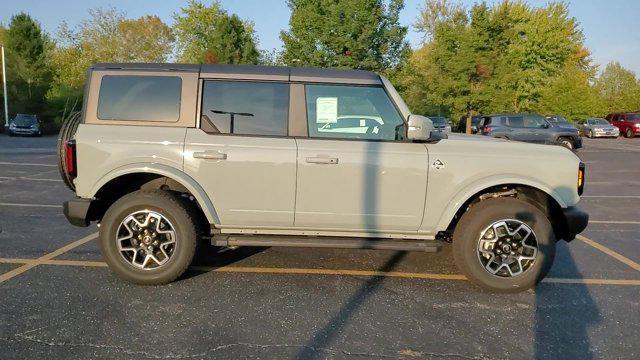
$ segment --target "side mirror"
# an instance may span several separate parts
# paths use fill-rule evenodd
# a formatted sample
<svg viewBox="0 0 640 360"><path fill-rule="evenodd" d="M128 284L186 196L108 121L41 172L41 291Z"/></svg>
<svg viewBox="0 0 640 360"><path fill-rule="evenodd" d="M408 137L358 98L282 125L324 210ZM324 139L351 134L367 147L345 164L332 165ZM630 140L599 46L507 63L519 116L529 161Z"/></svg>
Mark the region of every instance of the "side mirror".
<svg viewBox="0 0 640 360"><path fill-rule="evenodd" d="M428 118L423 116L411 114L408 119L408 127L407 136L408 140L420 142L423 141L428 141L432 139L432 132L434 132L434 127L432 121Z"/></svg>
<svg viewBox="0 0 640 360"><path fill-rule="evenodd" d="M541 127L545 129L549 128L550 127L549 123L543 123Z"/></svg>

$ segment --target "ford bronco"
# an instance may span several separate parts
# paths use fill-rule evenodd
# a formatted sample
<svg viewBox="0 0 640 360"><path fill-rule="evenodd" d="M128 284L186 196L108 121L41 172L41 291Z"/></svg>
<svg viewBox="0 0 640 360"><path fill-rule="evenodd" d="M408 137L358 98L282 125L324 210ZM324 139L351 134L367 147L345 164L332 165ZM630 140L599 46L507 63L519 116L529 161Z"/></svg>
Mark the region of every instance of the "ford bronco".
<svg viewBox="0 0 640 360"><path fill-rule="evenodd" d="M546 275L554 260L556 240L570 241L587 226L588 216L576 207L584 186L585 167L569 149L477 136L437 132L428 118L413 114L387 79L372 72L351 70L227 65L146 64L96 64L89 69L82 112L62 128L59 147L62 177L78 196L64 203L64 214L73 225L84 226L98 222L101 252L112 271L123 279L140 284L163 284L177 279L191 263L199 241L205 240L216 246L277 246L355 248L434 252L450 241L457 268L470 280L487 290L513 292L531 288Z"/></svg>

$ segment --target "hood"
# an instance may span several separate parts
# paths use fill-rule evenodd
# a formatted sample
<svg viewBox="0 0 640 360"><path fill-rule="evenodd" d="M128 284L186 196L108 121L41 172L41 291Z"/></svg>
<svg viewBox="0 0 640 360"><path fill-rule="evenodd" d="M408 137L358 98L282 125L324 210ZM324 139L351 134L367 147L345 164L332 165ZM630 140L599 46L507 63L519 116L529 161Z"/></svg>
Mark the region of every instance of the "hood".
<svg viewBox="0 0 640 360"><path fill-rule="evenodd" d="M594 129L609 130L613 130L617 127L615 127L611 125L593 125L591 127Z"/></svg>
<svg viewBox="0 0 640 360"><path fill-rule="evenodd" d="M458 133L452 133L448 135L448 139L453 140L473 141L486 142L505 142L509 140L504 139L496 138L489 136L477 135Z"/></svg>

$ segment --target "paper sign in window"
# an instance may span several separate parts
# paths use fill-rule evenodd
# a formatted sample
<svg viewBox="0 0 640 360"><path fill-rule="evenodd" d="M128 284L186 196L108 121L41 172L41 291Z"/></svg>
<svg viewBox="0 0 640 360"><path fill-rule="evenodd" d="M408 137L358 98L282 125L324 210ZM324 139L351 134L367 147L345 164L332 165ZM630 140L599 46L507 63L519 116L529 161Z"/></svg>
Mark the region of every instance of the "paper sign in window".
<svg viewBox="0 0 640 360"><path fill-rule="evenodd" d="M316 101L316 123L337 123L338 105L338 97L319 97Z"/></svg>

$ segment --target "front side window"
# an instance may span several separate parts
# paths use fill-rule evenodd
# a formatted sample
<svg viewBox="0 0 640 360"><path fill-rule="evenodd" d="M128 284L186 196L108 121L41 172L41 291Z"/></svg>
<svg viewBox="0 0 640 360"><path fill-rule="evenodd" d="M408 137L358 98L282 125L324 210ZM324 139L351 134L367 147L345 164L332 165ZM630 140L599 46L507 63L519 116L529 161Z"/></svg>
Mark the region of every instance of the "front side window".
<svg viewBox="0 0 640 360"><path fill-rule="evenodd" d="M97 117L101 120L128 120L174 122L178 121L180 116L181 94L181 78L174 76L141 76L119 75L106 75L102 77L98 102L98 112Z"/></svg>
<svg viewBox="0 0 640 360"><path fill-rule="evenodd" d="M215 132L226 134L257 135L286 136L288 124L289 90L289 85L284 83L253 82L245 81L205 81L203 89L202 110L202 121L208 122L215 127Z"/></svg>
<svg viewBox="0 0 640 360"><path fill-rule="evenodd" d="M402 140L404 136L404 121L382 87L327 85L305 85L309 136L319 138L338 138L376 140Z"/></svg>
<svg viewBox="0 0 640 360"><path fill-rule="evenodd" d="M538 128L543 127L543 125L547 124L546 120L541 116L526 116L524 119L524 126L528 128Z"/></svg>

